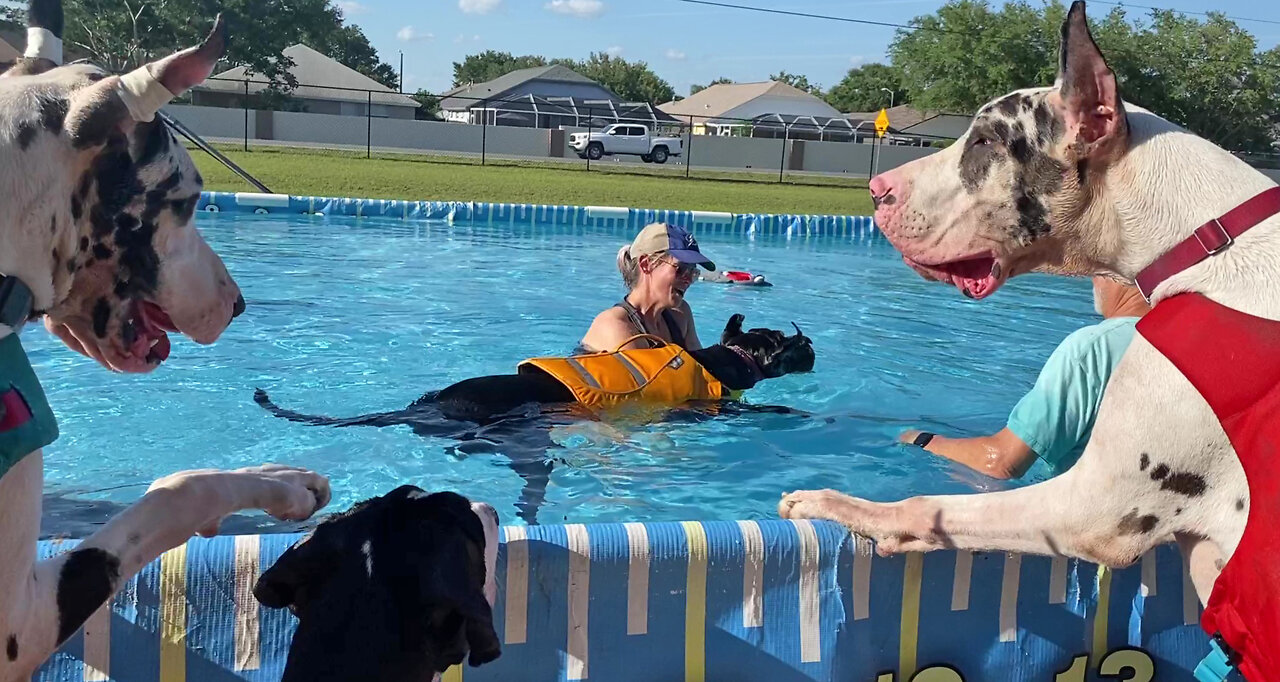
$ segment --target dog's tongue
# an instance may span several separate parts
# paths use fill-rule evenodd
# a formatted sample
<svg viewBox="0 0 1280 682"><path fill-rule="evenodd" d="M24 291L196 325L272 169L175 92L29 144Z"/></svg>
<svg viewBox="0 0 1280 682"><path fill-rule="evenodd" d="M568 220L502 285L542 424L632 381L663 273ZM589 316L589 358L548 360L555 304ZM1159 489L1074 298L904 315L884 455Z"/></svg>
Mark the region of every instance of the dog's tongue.
<svg viewBox="0 0 1280 682"><path fill-rule="evenodd" d="M169 332L179 332L169 315L158 305L150 301L142 301L139 306L139 311L147 326L154 327L161 330Z"/></svg>
<svg viewBox="0 0 1280 682"><path fill-rule="evenodd" d="M974 299L982 299L993 293L1002 283L999 263L990 257L984 257L947 264L946 270L951 276L953 285L965 295Z"/></svg>
<svg viewBox="0 0 1280 682"><path fill-rule="evenodd" d="M137 337L134 342L132 352L136 357L143 357L148 361L154 363L164 362L168 358L171 348L167 332L177 332L176 327L168 314L159 306L149 301L142 301L137 306Z"/></svg>

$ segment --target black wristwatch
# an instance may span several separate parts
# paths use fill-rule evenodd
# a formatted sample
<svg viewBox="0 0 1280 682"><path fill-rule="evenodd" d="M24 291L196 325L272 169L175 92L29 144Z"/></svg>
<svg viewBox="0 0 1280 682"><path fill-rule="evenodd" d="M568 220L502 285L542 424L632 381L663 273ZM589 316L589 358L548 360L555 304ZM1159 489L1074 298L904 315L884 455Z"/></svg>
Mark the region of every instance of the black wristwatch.
<svg viewBox="0 0 1280 682"><path fill-rule="evenodd" d="M911 443L918 447L923 448L927 446L935 436L935 434L927 432L920 432Z"/></svg>

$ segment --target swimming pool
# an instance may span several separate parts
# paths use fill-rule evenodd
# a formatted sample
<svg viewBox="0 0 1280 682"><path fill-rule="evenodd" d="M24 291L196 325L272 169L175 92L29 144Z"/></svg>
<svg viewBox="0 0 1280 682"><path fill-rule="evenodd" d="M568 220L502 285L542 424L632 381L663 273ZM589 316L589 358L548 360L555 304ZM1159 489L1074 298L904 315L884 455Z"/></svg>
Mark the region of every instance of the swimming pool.
<svg viewBox="0 0 1280 682"><path fill-rule="evenodd" d="M406 427L338 429L291 423L270 416L252 401L253 389L262 386L282 406L314 414L348 416L403 407L423 393L473 375L512 371L521 358L569 352L594 314L623 295L613 255L631 236L622 230L558 226L501 227L432 221L299 215L201 214L201 230L241 285L249 307L217 344L206 348L178 339L168 364L149 376L119 376L100 370L34 325L23 338L60 420L62 437L46 451L46 491L58 514L46 513L45 533L85 534L85 528L141 494L152 479L185 468L241 466L274 461L311 467L332 477L335 511L404 483L454 491L493 503L506 523L518 523L513 508L522 483L500 454L451 455L452 440L419 438ZM914 494L968 492L1005 486L893 442L898 431L912 426L966 435L995 430L1036 375L1042 362L1067 333L1096 319L1087 281L1037 276L1018 277L992 300L977 304L911 273L887 243L834 237L807 238L698 234L703 248L720 266L763 272L777 286L760 290L699 283L688 292L704 343L713 343L730 314L744 312L747 325L787 328L794 319L815 342L816 371L767 382L748 393L749 402L787 405L815 413L820 419L766 414L678 423L581 423L554 429L556 466L539 522L771 519L780 491L828 486L880 501Z"/></svg>

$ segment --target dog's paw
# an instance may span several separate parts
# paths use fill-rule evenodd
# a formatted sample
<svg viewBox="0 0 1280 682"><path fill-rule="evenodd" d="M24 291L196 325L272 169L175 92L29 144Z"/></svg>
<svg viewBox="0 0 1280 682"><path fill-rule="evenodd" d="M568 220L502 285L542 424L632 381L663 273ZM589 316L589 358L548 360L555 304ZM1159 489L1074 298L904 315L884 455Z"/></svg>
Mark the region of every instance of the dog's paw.
<svg viewBox="0 0 1280 682"><path fill-rule="evenodd" d="M836 521L847 525L851 519L849 513L854 505L855 499L834 490L827 489L785 493L778 505L778 514L784 519L826 519Z"/></svg>
<svg viewBox="0 0 1280 682"><path fill-rule="evenodd" d="M237 470L237 472L261 478L269 483L269 497L259 506L268 514L282 521L301 521L309 518L329 503L331 495L330 484L326 477L303 468L271 464Z"/></svg>

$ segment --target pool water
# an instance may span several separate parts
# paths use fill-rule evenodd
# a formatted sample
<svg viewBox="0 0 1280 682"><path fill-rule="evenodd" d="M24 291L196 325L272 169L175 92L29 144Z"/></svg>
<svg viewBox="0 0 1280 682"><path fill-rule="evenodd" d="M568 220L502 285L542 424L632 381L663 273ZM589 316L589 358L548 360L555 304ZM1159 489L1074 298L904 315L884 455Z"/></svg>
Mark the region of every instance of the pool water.
<svg viewBox="0 0 1280 682"><path fill-rule="evenodd" d="M280 462L313 468L329 476L335 492L331 512L408 482L430 490L448 489L495 504L505 523L519 523L514 508L522 483L501 453L458 454L451 439L418 437L407 426L334 428L295 423L271 416L252 401L254 387L265 388L279 405L315 415L348 416L398 409L425 393L470 376L510 372L525 357L567 353L594 316L624 294L613 257L630 236L612 231L565 227L489 227L386 219L200 214L202 232L237 279L249 306L216 344L204 348L177 338L169 361L150 376L116 376L68 350L36 324L23 337L59 418L62 437L46 451L47 534L77 534L143 493L152 479L183 469ZM700 235L701 248L722 267L764 273L776 286L764 290L698 282L688 293L703 343L714 343L730 314L744 312L747 325L789 329L793 320L814 340L815 372L765 382L746 394L749 402L799 407L819 418L766 414L668 422L635 419L559 424L551 432L557 464L538 518L539 523L771 518L783 490L831 487L877 501L917 494L964 493L1024 484L1044 476L1039 466L1021 483L998 483L914 448L896 445L895 436L908 427L969 436L997 430L1057 343L1072 330L1096 321L1088 281L1034 275L1017 278L987 302L974 302L910 272L884 240L751 238Z"/></svg>

